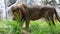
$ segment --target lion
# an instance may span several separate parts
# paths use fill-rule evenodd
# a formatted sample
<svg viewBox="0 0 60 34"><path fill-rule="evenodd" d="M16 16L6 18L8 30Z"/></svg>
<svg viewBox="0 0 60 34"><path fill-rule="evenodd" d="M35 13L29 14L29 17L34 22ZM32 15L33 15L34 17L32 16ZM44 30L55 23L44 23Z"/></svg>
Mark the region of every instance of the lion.
<svg viewBox="0 0 60 34"><path fill-rule="evenodd" d="M60 16L58 16L55 8L50 6L44 5L37 5L33 6L35 5L29 6L31 7L24 5L26 4L21 4L19 5L13 6L12 8L12 12L14 16L13 20L14 19L15 21L15 17L16 18L14 14L16 13L19 14L20 18L21 16L21 20L25 19L23 20L27 22L26 23L25 26L26 24L26 29L30 28L29 27L30 20L37 20L41 18L45 18L46 20L50 21L51 20L53 25L55 26L54 18L53 17L55 13L56 17L60 23L60 21L58 17ZM51 25L50 22L49 23L49 25Z"/></svg>

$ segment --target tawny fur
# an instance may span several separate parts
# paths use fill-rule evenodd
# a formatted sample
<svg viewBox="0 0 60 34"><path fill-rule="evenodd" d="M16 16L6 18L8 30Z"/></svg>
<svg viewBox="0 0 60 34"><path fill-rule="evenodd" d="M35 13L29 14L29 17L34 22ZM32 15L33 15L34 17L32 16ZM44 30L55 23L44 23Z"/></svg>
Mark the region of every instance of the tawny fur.
<svg viewBox="0 0 60 34"><path fill-rule="evenodd" d="M18 5L14 6L12 8L13 15L15 12L21 16L21 19L24 19L26 22L26 28L30 27L29 26L30 19L31 20L37 20L43 17L44 18L49 21L50 18L52 20L52 24L55 25L55 24L53 17L54 13L59 21L60 21L58 18L57 12L56 12L55 8L49 6L43 5L39 5L31 6L29 7L23 4ZM49 23L51 26L50 22ZM16 18L15 16L14 18Z"/></svg>

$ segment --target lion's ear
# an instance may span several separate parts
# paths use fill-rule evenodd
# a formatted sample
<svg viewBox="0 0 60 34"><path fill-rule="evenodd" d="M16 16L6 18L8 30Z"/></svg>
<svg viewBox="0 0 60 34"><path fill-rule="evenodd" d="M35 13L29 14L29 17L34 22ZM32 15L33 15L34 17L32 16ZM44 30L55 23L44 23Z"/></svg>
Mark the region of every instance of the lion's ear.
<svg viewBox="0 0 60 34"><path fill-rule="evenodd" d="M16 6L12 6L12 9L16 9L18 7Z"/></svg>
<svg viewBox="0 0 60 34"><path fill-rule="evenodd" d="M14 10L15 8L15 6L11 6L13 7L10 9Z"/></svg>
<svg viewBox="0 0 60 34"><path fill-rule="evenodd" d="M24 4L21 5L25 8L26 8L28 7Z"/></svg>
<svg viewBox="0 0 60 34"><path fill-rule="evenodd" d="M10 9L14 9L14 5L13 7Z"/></svg>
<svg viewBox="0 0 60 34"><path fill-rule="evenodd" d="M14 5L11 9L13 13L15 12L15 10L14 12L15 8Z"/></svg>

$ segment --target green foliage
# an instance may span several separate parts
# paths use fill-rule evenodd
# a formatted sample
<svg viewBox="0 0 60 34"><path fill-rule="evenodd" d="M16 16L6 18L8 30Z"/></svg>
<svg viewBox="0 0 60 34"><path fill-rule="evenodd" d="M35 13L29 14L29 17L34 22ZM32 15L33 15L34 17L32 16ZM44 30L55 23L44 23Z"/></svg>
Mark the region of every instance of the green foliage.
<svg viewBox="0 0 60 34"><path fill-rule="evenodd" d="M46 24L46 21L42 21L39 20L35 21L30 21L30 23L29 30L28 30L30 34L60 34L60 24L57 20L56 22L56 26L51 25L51 26L48 25L48 21ZM0 20L0 34L21 34L22 32L22 28L23 30L22 26L24 22L24 20L21 21L20 17L18 17L20 16L16 14L15 17L16 15L16 21L10 20L6 20L4 21ZM51 21L50 22L51 24Z"/></svg>
<svg viewBox="0 0 60 34"><path fill-rule="evenodd" d="M9 20L11 21L5 20L7 21L0 21L0 34L17 34L18 33L19 34L21 29L20 28L19 22L18 24L16 21Z"/></svg>
<svg viewBox="0 0 60 34"><path fill-rule="evenodd" d="M38 21L31 21L29 30L30 34L60 34L60 25L58 21L56 22L56 26L51 25L50 27L46 22Z"/></svg>
<svg viewBox="0 0 60 34"><path fill-rule="evenodd" d="M4 21L0 20L0 34L21 34L22 32L21 33L22 30L23 20L21 20L19 15L17 14L15 14L16 20L15 21L11 20L7 20L7 19Z"/></svg>

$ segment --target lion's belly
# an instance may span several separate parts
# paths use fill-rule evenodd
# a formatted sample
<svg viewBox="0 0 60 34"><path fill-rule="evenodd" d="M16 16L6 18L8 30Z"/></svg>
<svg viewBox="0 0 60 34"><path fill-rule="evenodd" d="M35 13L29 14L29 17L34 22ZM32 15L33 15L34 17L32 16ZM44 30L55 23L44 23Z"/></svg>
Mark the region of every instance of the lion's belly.
<svg viewBox="0 0 60 34"><path fill-rule="evenodd" d="M40 11L31 10L33 11L31 12L30 10L30 20L37 20L43 17L41 16L44 14L40 13Z"/></svg>
<svg viewBox="0 0 60 34"><path fill-rule="evenodd" d="M40 17L36 18L35 16L35 18L31 18L31 20L36 20L40 19Z"/></svg>
<svg viewBox="0 0 60 34"><path fill-rule="evenodd" d="M43 17L39 15L32 15L34 16L30 16L30 20L37 20Z"/></svg>

